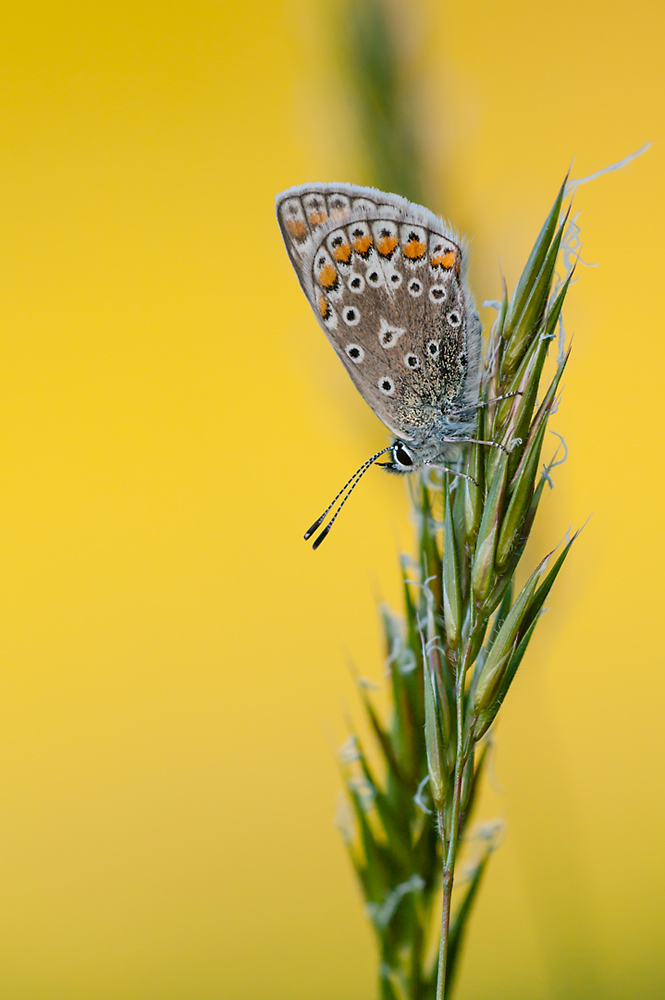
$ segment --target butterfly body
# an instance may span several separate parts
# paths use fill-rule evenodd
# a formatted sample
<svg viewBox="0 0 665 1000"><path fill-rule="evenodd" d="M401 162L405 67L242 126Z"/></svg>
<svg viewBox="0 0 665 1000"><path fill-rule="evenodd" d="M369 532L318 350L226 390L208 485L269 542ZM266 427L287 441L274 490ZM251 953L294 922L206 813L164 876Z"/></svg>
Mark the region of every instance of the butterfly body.
<svg viewBox="0 0 665 1000"><path fill-rule="evenodd" d="M280 229L295 272L317 319L356 387L394 436L390 462L383 465L391 471L409 472L424 465L447 465L454 457L457 444L470 438L474 424L480 377L480 323L466 279L467 246L444 221L426 209L395 195L345 184L311 184L291 188L276 197L276 211Z"/></svg>

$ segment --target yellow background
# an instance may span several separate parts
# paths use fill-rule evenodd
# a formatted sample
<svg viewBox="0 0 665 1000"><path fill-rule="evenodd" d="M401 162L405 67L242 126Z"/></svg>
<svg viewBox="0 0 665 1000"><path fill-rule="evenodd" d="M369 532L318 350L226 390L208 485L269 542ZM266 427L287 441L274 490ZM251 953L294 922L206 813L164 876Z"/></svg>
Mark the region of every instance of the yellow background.
<svg viewBox="0 0 665 1000"><path fill-rule="evenodd" d="M398 603L397 550L411 540L404 484L374 472L367 476L329 541L314 556L301 533L355 467L386 440L384 430L358 397L310 314L282 247L272 210L275 192L305 180L372 180L356 161L343 79L331 54L339 5L296 2L81 3L5 5L0 33L0 647L0 996L13 1000L363 1000L374 995L373 943L332 817L339 785L333 750L343 737L343 704L356 707L346 659L377 680L381 675L375 596ZM665 673L662 654L663 456L664 10L660 2L427 2L408 4L404 39L428 137L431 205L473 237L472 283L480 300L499 295L499 259L512 284L572 157L580 177L652 141L648 155L578 192L585 260L566 312L574 349L556 427L571 451L541 512L536 544L541 553L593 515L570 558L497 729L497 752L482 814L506 818L505 842L494 857L471 930L459 997L653 997L665 994L663 796Z"/></svg>

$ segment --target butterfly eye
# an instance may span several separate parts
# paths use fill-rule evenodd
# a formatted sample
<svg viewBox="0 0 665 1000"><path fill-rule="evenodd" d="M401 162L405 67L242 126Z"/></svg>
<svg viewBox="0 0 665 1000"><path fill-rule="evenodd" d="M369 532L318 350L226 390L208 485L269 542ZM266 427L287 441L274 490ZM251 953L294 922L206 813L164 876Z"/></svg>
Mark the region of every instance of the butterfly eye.
<svg viewBox="0 0 665 1000"><path fill-rule="evenodd" d="M411 467L414 465L412 456L403 443L398 441L393 448L393 460L398 464L404 467Z"/></svg>

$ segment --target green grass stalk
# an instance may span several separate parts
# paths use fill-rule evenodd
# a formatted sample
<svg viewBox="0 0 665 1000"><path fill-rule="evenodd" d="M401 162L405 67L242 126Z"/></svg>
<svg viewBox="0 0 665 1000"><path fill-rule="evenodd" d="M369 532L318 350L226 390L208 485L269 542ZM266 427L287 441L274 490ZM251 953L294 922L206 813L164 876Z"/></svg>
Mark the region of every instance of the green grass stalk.
<svg viewBox="0 0 665 1000"><path fill-rule="evenodd" d="M542 391L541 382L571 278L556 282L557 261L568 234L563 183L511 297L505 289L485 350L475 439L501 444L496 448L469 442L460 447L456 467L470 478L431 475L415 480L412 491L417 538L415 559L403 559L403 618L382 609L391 706L387 722L380 717L364 687L360 691L377 750L369 754L354 730L343 761L343 775L353 816L343 832L376 937L379 954L379 997L386 1000L450 1000L469 921L494 843L481 837L480 854L465 884L455 878L486 765L491 729L532 637L544 601L571 547L570 541L550 568L545 558L518 591L515 581L550 471L537 472L567 355L559 356L554 375ZM384 0L349 0L340 8L338 44L364 162L370 184L427 203L414 99L390 5Z"/></svg>

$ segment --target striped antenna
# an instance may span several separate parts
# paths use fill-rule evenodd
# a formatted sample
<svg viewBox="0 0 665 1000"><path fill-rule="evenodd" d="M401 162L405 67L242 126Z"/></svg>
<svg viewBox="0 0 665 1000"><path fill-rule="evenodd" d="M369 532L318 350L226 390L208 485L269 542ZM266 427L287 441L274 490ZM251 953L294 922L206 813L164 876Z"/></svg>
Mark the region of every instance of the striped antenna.
<svg viewBox="0 0 665 1000"><path fill-rule="evenodd" d="M323 513L305 533L304 539L308 540L321 525L330 511L342 495L346 493L330 521L313 542L313 549L316 550L327 535L353 490L365 473L379 457L392 450L393 444L380 450L365 462L361 466L341 489Z"/></svg>

